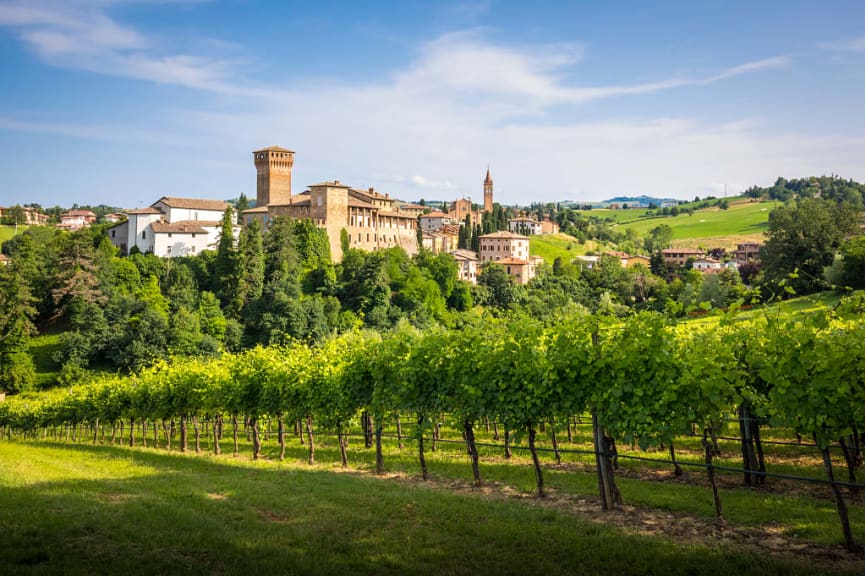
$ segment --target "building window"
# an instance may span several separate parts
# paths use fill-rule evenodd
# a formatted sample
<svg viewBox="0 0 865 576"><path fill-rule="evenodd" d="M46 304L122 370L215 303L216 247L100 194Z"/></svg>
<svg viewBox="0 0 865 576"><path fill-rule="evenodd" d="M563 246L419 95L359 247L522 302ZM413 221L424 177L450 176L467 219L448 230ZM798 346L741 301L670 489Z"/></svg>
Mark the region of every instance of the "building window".
<svg viewBox="0 0 865 576"><path fill-rule="evenodd" d="M111 232L111 237L114 238L115 238L115 232L117 231L113 230Z"/></svg>
<svg viewBox="0 0 865 576"><path fill-rule="evenodd" d="M142 234L142 239L146 239L146 231L143 231Z"/></svg>
<svg viewBox="0 0 865 576"><path fill-rule="evenodd" d="M169 232L168 234L168 238L171 238L172 237L172 233Z"/></svg>
<svg viewBox="0 0 865 576"><path fill-rule="evenodd" d="M195 238L196 236L196 234L194 233L191 234L192 238Z"/></svg>

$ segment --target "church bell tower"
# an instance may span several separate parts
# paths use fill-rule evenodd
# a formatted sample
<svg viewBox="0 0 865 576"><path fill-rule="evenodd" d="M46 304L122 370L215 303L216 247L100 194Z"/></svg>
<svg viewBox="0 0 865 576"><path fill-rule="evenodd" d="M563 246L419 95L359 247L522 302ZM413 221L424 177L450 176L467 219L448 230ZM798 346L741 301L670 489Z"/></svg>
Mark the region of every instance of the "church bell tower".
<svg viewBox="0 0 865 576"><path fill-rule="evenodd" d="M484 182L484 192L483 196L484 200L484 206L483 210L487 213L492 213L493 209L493 183L490 172L489 165Z"/></svg>

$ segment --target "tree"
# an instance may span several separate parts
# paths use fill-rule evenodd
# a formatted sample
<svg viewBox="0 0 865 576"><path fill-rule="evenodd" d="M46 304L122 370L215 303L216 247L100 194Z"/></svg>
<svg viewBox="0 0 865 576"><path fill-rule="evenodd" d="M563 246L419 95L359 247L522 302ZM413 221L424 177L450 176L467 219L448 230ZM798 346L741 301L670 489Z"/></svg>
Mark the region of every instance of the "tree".
<svg viewBox="0 0 865 576"><path fill-rule="evenodd" d="M18 204L9 208L4 208L3 211L2 223L6 225L12 225L16 226L25 224L27 222L26 215L24 208Z"/></svg>
<svg viewBox="0 0 865 576"><path fill-rule="evenodd" d="M846 240L841 249L841 275L840 279L843 286L857 289L861 289L865 288L865 236L857 236Z"/></svg>
<svg viewBox="0 0 865 576"><path fill-rule="evenodd" d="M503 309L508 309L516 303L519 297L519 289L511 282L511 278L502 265L494 263L489 263L482 268L478 278L478 285L488 288L489 300L483 304Z"/></svg>
<svg viewBox="0 0 865 576"><path fill-rule="evenodd" d="M662 224L655 227L650 230L650 236L644 239L644 247L647 252L653 253L669 247L672 239L673 230L668 224Z"/></svg>
<svg viewBox="0 0 865 576"><path fill-rule="evenodd" d="M213 263L215 276L218 288L218 295L223 305L232 317L238 317L243 309L244 285L243 263L234 240L234 224L233 211L229 206L224 212L221 224L221 231L218 244L216 257Z"/></svg>
<svg viewBox="0 0 865 576"><path fill-rule="evenodd" d="M263 289L265 268L263 244L260 225L257 220L253 220L240 233L238 248L240 260L242 267L242 295L241 300L244 310L250 302L261 297Z"/></svg>
<svg viewBox="0 0 865 576"><path fill-rule="evenodd" d="M249 208L249 201L245 193L241 193L236 203L236 210L238 214L242 214L246 210Z"/></svg>
<svg viewBox="0 0 865 576"><path fill-rule="evenodd" d="M86 304L101 303L106 300L100 288L100 282L98 277L94 251L92 243L88 235L81 231L69 235L62 238L58 256L57 273L54 278L52 294L55 307L55 317L59 317L67 313L74 302Z"/></svg>
<svg viewBox="0 0 865 576"><path fill-rule="evenodd" d="M30 336L36 331L33 322L36 311L33 305L34 301L28 282L22 274L17 261L0 268L0 389L11 392L19 392L29 389L35 381L35 370L28 349Z"/></svg>
<svg viewBox="0 0 865 576"><path fill-rule="evenodd" d="M762 261L765 280L769 283L776 284L786 279L794 291L801 294L815 291L821 286L824 268L832 264L836 251L847 234L852 231L856 223L856 212L849 204L832 202L820 199L808 198L776 209L770 213L767 240L763 248ZM787 277L798 270L798 274L793 279Z"/></svg>

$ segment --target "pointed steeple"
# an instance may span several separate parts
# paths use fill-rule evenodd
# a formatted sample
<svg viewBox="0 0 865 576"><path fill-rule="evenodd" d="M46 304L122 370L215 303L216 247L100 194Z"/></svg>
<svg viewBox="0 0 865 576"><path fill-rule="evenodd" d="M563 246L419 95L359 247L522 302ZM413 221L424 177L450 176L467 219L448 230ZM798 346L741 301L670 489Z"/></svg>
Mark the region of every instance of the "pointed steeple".
<svg viewBox="0 0 865 576"><path fill-rule="evenodd" d="M484 183L484 212L491 213L493 210L493 182L491 177L489 165L488 166Z"/></svg>

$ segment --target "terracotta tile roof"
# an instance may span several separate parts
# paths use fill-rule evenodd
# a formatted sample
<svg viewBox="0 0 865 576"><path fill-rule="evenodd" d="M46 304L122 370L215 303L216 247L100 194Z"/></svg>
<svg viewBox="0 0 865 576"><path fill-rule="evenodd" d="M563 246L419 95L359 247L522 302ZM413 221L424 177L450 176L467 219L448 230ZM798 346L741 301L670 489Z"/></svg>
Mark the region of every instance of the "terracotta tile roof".
<svg viewBox="0 0 865 576"><path fill-rule="evenodd" d="M325 187L323 186L351 189L349 185L342 184L340 181L337 180L333 181L327 181L315 184L308 185L309 188L318 187Z"/></svg>
<svg viewBox="0 0 865 576"><path fill-rule="evenodd" d="M527 240L530 239L526 236L514 233L507 231L499 231L496 232L480 236L481 239L488 238L518 239L523 239Z"/></svg>
<svg viewBox="0 0 865 576"><path fill-rule="evenodd" d="M458 249L451 253L455 259L461 260L465 260L478 261L478 255L473 251L465 249Z"/></svg>
<svg viewBox="0 0 865 576"><path fill-rule="evenodd" d="M187 222L168 223L164 222L155 222L151 224L152 229L155 234L164 233L186 233L191 234L196 233L205 234L208 232L199 225L187 223Z"/></svg>
<svg viewBox="0 0 865 576"><path fill-rule="evenodd" d="M125 213L128 214L162 214L162 211L152 207L137 209L126 210Z"/></svg>
<svg viewBox="0 0 865 576"><path fill-rule="evenodd" d="M163 197L151 205L154 206L160 202L171 208L181 208L218 211L223 211L230 206L227 202L218 200L199 199L191 198Z"/></svg>
<svg viewBox="0 0 865 576"><path fill-rule="evenodd" d="M674 248L670 249L663 249L661 254L706 254L706 252L702 250L697 249L683 248Z"/></svg>
<svg viewBox="0 0 865 576"><path fill-rule="evenodd" d="M447 218L451 217L449 215L439 211L433 211L426 214L422 214L420 218Z"/></svg>
<svg viewBox="0 0 865 576"><path fill-rule="evenodd" d="M367 202L358 199L353 197L349 197L348 202L348 206L353 207L372 209L374 210L378 208L377 207Z"/></svg>
<svg viewBox="0 0 865 576"><path fill-rule="evenodd" d="M428 207L417 204L409 203L403 203L399 204L399 209L412 210L424 210Z"/></svg>
<svg viewBox="0 0 865 576"><path fill-rule="evenodd" d="M280 207L296 205L301 206L310 204L310 200L309 191L302 192L304 193L289 197L288 202L274 203L270 203L264 208L273 207Z"/></svg>
<svg viewBox="0 0 865 576"><path fill-rule="evenodd" d="M91 211L87 210L71 210L62 214L61 217L96 217L95 213Z"/></svg>
<svg viewBox="0 0 865 576"><path fill-rule="evenodd" d="M263 213L267 213L268 209L268 205L261 205L263 206L258 206L242 211L242 214Z"/></svg>
<svg viewBox="0 0 865 576"><path fill-rule="evenodd" d="M499 260L495 261L495 263L506 265L528 265L529 263L528 261L516 258L510 257L506 257L508 258L503 258Z"/></svg>
<svg viewBox="0 0 865 576"><path fill-rule="evenodd" d="M387 194L383 194L378 192L373 189L367 190L354 189L350 189L350 192L354 193L359 194L366 197L380 200L384 200L393 201Z"/></svg>
<svg viewBox="0 0 865 576"><path fill-rule="evenodd" d="M535 219L526 217L517 217L519 218L515 218L509 219L509 222L529 222L537 224L538 223Z"/></svg>

